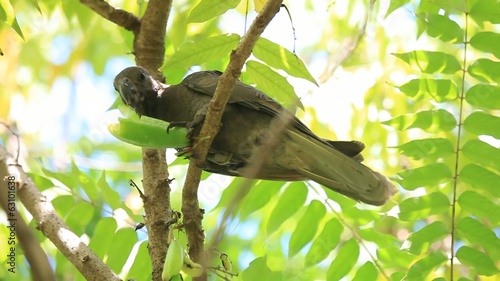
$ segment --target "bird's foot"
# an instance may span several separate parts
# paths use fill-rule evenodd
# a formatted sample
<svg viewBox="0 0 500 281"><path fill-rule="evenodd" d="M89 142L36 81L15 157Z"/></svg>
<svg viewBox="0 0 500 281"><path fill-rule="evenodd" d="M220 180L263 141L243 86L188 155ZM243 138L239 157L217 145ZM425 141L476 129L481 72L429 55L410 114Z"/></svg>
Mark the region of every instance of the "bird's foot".
<svg viewBox="0 0 500 281"><path fill-rule="evenodd" d="M170 129L176 127L190 128L190 122L186 121L173 121L175 122L170 122L166 130L168 135Z"/></svg>
<svg viewBox="0 0 500 281"><path fill-rule="evenodd" d="M186 159L190 158L192 156L193 148L192 146L188 146L186 147L185 147L177 149L177 153L174 154L178 157L184 157Z"/></svg>

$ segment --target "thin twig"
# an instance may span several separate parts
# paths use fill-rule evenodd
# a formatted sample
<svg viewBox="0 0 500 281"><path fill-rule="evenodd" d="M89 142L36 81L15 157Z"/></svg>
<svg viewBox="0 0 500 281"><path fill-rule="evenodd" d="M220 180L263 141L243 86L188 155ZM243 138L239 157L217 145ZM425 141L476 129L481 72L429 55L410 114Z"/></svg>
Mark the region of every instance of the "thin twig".
<svg viewBox="0 0 500 281"><path fill-rule="evenodd" d="M184 215L184 221L188 238L190 256L197 262L206 266L204 250L203 244L204 240L204 235L202 227L202 219L203 215L199 207L197 193L201 175L201 169L199 168L205 161L210 145L218 132L223 111L228 100L232 89L236 80L241 74L241 70L245 62L250 55L254 45L267 25L279 10L282 0L269 0L262 9L237 47L231 54L230 61L228 66L220 78L213 98L211 102L203 125L197 141L194 147L193 154L188 168L186 180L183 190L183 200L182 211ZM195 280L206 280L206 274Z"/></svg>

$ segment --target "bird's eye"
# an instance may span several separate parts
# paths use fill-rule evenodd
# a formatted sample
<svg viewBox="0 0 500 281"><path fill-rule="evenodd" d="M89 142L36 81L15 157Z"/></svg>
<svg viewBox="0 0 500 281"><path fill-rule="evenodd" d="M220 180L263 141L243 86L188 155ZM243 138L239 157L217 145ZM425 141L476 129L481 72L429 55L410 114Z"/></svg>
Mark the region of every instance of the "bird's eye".
<svg viewBox="0 0 500 281"><path fill-rule="evenodd" d="M143 72L141 72L140 75L140 79L141 81L145 81L146 79L146 74Z"/></svg>

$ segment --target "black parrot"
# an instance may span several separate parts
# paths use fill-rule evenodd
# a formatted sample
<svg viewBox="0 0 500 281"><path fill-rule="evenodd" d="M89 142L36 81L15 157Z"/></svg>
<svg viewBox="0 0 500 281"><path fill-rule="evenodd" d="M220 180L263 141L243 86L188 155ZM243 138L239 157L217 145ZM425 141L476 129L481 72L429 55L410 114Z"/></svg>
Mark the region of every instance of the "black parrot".
<svg viewBox="0 0 500 281"><path fill-rule="evenodd" d="M364 148L364 144L358 141L332 141L323 139L317 136L298 119L294 117L258 174L258 179L294 181L311 179L330 189L362 202L374 205L383 205L395 192L395 188L384 176L360 163L363 159L360 153ZM133 108L138 115L144 115L166 121L177 126L183 125L189 128L194 138L198 134L216 88L221 71L202 71L188 75L180 84L168 86L157 81L142 67L127 67L115 77L114 87L119 92L124 103ZM211 146L203 169L211 172L234 176L244 176L244 170L251 162L256 152L273 131L272 120L286 109L273 99L256 89L237 80L222 117L222 126Z"/></svg>

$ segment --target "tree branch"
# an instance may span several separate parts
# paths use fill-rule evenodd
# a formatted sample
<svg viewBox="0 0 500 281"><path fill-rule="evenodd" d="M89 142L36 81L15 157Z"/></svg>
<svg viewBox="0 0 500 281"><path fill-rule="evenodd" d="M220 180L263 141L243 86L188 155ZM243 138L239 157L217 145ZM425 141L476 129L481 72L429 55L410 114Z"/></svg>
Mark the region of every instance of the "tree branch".
<svg viewBox="0 0 500 281"><path fill-rule="evenodd" d="M237 47L231 54L230 63L220 78L213 98L211 102L203 125L197 141L194 147L193 156L189 165L185 184L183 190L183 200L182 211L184 215L184 222L188 239L190 256L197 262L202 263L206 269L204 249L203 245L204 241L204 235L202 227L202 221L203 213L199 208L199 204L197 196L198 186L200 181L201 171L200 167L205 161L210 146L213 140L220 128L220 123L223 112L235 82L240 76L243 65L250 55L255 44L265 28L280 8L282 0L269 0L262 9ZM206 280L206 274L196 280Z"/></svg>
<svg viewBox="0 0 500 281"><path fill-rule="evenodd" d="M100 0L80 0L81 3L91 9L98 14L104 18L136 34L139 30L141 25L139 18L133 14L121 9L117 9L110 5L106 1Z"/></svg>
<svg viewBox="0 0 500 281"><path fill-rule="evenodd" d="M47 198L40 192L31 179L26 175L21 166L12 159L4 147L0 146L0 164L1 192L8 192L8 183L5 177L12 177L10 180L14 181L17 194L20 200L33 217L37 224L37 227L80 272L87 280L121 280L112 270L97 257L93 251L88 248L86 244L82 242L78 236L72 232L62 219L58 215L50 202L47 202Z"/></svg>
<svg viewBox="0 0 500 281"><path fill-rule="evenodd" d="M167 237L167 223L171 215L170 194L170 188L168 178L168 168L166 162L165 149L142 149L143 161L143 185L145 198L143 199L146 218L146 225L148 229L149 254L151 258L152 266L152 280L157 281L161 281L164 260L168 246ZM134 39L134 52L137 65L144 67L157 79L161 81L165 80L159 69L163 63L165 48L165 39L166 27L172 4L172 0L150 0L148 4L144 15L141 19L141 25L139 30Z"/></svg>

